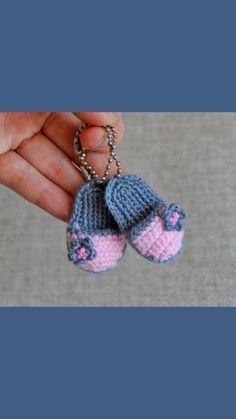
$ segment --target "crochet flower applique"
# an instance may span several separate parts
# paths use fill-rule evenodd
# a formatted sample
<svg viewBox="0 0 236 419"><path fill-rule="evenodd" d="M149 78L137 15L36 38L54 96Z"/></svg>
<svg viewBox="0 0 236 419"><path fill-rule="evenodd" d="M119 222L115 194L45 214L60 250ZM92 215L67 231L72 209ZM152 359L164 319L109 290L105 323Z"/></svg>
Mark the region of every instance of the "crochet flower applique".
<svg viewBox="0 0 236 419"><path fill-rule="evenodd" d="M78 239L80 238L74 233L72 233L68 232L67 244L68 250L68 259L74 263L76 265L83 265L87 263L88 261L92 261L96 256L97 255L93 242L90 238L86 237L82 239Z"/></svg>
<svg viewBox="0 0 236 419"><path fill-rule="evenodd" d="M162 215L164 223L165 228L169 231L171 231L175 230L180 231L183 229L185 220L185 214L183 210L179 205L175 204L171 204L170 206L165 209Z"/></svg>

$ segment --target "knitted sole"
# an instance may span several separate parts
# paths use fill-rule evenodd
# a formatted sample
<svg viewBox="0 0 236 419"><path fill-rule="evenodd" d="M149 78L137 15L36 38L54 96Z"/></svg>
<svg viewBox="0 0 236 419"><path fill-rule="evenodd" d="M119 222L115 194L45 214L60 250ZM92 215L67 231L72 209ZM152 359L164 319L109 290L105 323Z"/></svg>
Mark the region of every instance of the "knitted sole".
<svg viewBox="0 0 236 419"><path fill-rule="evenodd" d="M126 245L126 239L120 231L117 224L109 211L104 198L106 184L97 184L90 182L83 187L76 195L73 211L67 230L67 239L68 259L81 269L92 272L102 272L113 268L121 258L124 252Z"/></svg>
<svg viewBox="0 0 236 419"><path fill-rule="evenodd" d="M138 176L127 175L119 178L114 176L107 186L105 198L110 211L115 219L120 229L124 234L132 246L143 256L149 260L158 263L166 263L171 261L180 253L183 243L183 227L185 215L182 209L176 204L169 205L157 194Z"/></svg>

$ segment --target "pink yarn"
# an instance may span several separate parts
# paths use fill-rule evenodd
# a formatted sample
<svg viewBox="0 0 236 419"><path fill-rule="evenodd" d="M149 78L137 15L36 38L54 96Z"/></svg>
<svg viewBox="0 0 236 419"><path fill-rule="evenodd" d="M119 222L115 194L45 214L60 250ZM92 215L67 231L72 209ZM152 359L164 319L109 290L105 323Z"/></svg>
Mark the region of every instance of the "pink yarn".
<svg viewBox="0 0 236 419"><path fill-rule="evenodd" d="M119 236L115 235L109 235L105 236L98 235L90 236L90 237L94 244L94 247L97 253L96 258L81 266L81 268L87 271L98 272L105 271L114 267L115 267L119 259L122 257L126 243L124 236L120 235Z"/></svg>
<svg viewBox="0 0 236 419"><path fill-rule="evenodd" d="M76 251L77 255L78 255L79 259L86 260L87 256L88 258L88 253L84 247L82 247Z"/></svg>
<svg viewBox="0 0 236 419"><path fill-rule="evenodd" d="M139 237L133 243L139 252L144 256L153 258L157 261L164 262L169 260L176 256L180 250L182 246L182 241L184 233L183 231L168 231L164 228L162 219L158 215L145 231L143 231Z"/></svg>
<svg viewBox="0 0 236 419"><path fill-rule="evenodd" d="M174 212L171 216L169 221L174 225L178 222L180 215L176 212Z"/></svg>

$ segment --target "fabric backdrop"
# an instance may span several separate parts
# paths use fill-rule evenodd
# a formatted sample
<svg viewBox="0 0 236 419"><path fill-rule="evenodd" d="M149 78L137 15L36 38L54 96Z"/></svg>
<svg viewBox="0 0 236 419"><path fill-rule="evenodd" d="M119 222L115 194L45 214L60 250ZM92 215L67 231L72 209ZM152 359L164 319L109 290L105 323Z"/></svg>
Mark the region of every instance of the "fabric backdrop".
<svg viewBox="0 0 236 419"><path fill-rule="evenodd" d="M0 306L7 306L225 306L236 306L236 113L124 113L124 119L126 128L125 141L119 152L123 162L129 169L130 173L139 174L162 196L172 202L179 202L188 214L184 255L173 264L163 266L152 264L141 257L130 247L115 270L103 274L95 275L79 270L67 262L65 243L65 225L28 203L6 188L0 185Z"/></svg>

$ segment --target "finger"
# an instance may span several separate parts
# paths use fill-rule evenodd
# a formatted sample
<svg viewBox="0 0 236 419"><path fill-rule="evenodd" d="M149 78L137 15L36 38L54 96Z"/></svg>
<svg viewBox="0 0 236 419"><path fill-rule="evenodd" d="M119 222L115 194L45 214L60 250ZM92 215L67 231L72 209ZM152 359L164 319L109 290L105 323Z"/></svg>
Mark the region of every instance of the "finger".
<svg viewBox="0 0 236 419"><path fill-rule="evenodd" d="M17 148L21 141L27 138L32 136L39 131L46 120L50 114L45 112L0 112L0 154L8 151L11 149Z"/></svg>
<svg viewBox="0 0 236 419"><path fill-rule="evenodd" d="M119 119L121 119L121 115L120 113L102 112L73 112L74 115L78 117L82 121L92 125L100 126L107 125L112 125L116 124Z"/></svg>
<svg viewBox="0 0 236 419"><path fill-rule="evenodd" d="M29 201L43 209L60 220L66 221L69 219L72 209L72 197L61 188L46 178L25 160L14 151L11 151L0 156L0 183L10 188Z"/></svg>
<svg viewBox="0 0 236 419"><path fill-rule="evenodd" d="M76 132L81 123L81 121L71 113L52 113L48 119L42 129L43 133L64 150L65 142L70 143L70 149L73 150L73 141ZM89 150L94 150L104 152L108 151L105 128L95 127L88 127L82 132L81 137L81 142L84 147ZM117 117L116 129L117 133L117 146L122 142L124 134L124 128L123 123L121 118Z"/></svg>
<svg viewBox="0 0 236 419"><path fill-rule="evenodd" d="M80 136L81 144L86 150L92 150L102 152L108 152L108 144L107 134L105 128L97 127L88 127L83 130L83 131ZM122 123L121 123L117 126L116 130L117 134L117 146L118 146L122 143L123 139L124 132L124 128Z"/></svg>
<svg viewBox="0 0 236 419"><path fill-rule="evenodd" d="M71 113L53 113L48 119L45 126L43 128L43 133L54 142L58 148L59 148L68 156L70 160L74 161L77 165L81 165L80 164L79 158L75 155L74 150L73 140L75 136L75 133L78 128L78 119ZM101 153L97 151L88 151L86 158L88 162L100 176L102 176L109 156L107 146L107 153ZM114 164L111 171L112 176L116 171Z"/></svg>
<svg viewBox="0 0 236 419"><path fill-rule="evenodd" d="M76 168L72 165L71 161L65 153L46 137L42 134L37 134L30 139L23 141L17 149L17 153L26 160L42 174L50 180L65 190L71 195L74 196L83 183L83 178Z"/></svg>
<svg viewBox="0 0 236 419"><path fill-rule="evenodd" d="M122 120L121 113L101 112L74 112L74 116L75 115L82 121L87 123L91 125L95 125L97 127L91 127L87 128L82 132L81 137L81 143L86 149L90 150L107 151L107 139L106 132L104 128L99 128L99 126L110 125L114 126L116 130L117 134L117 145L121 144L123 140L124 132L124 125Z"/></svg>

